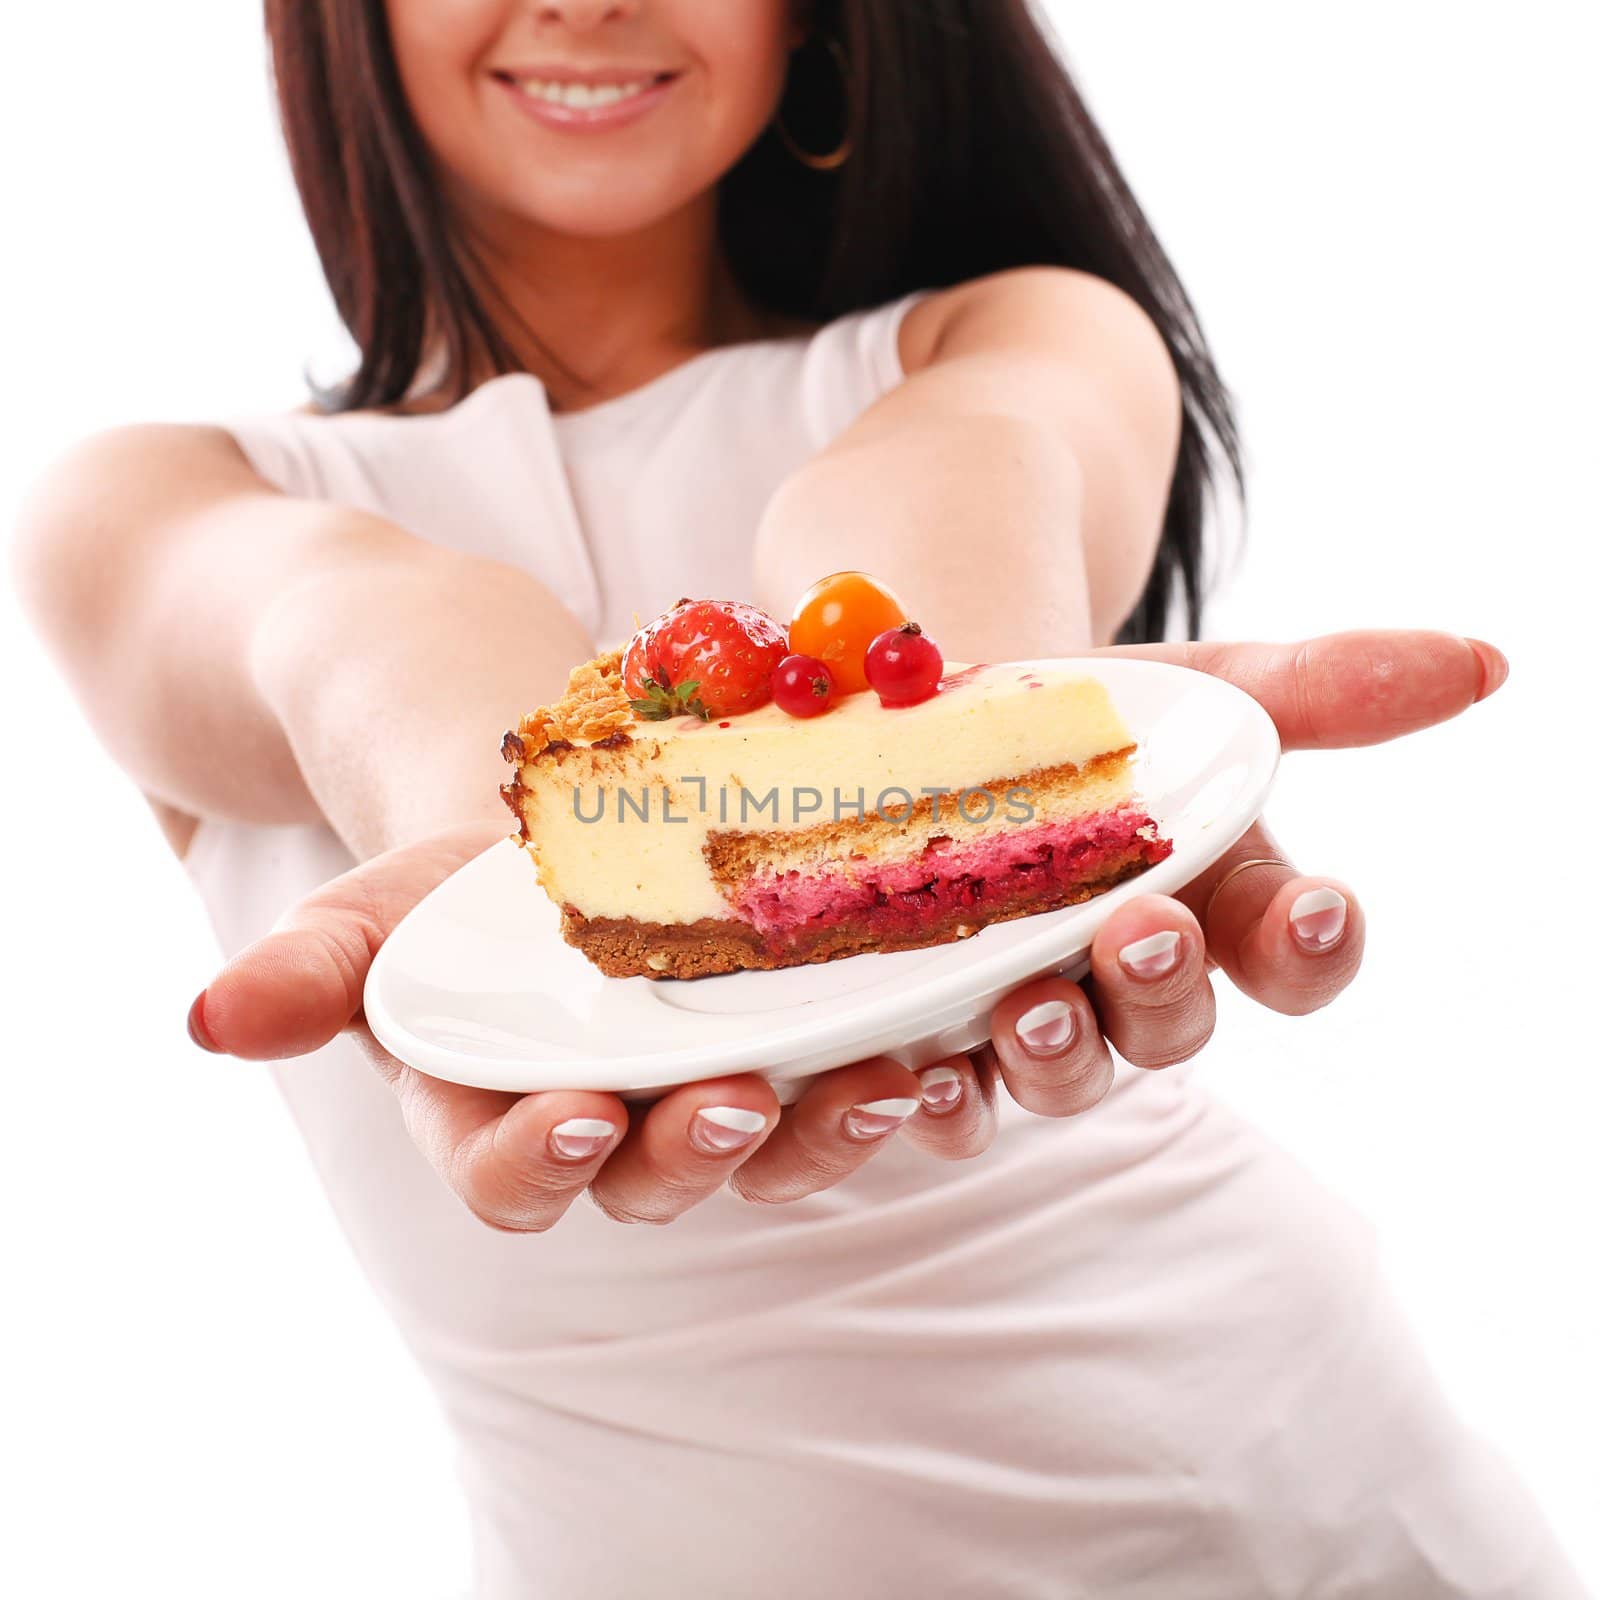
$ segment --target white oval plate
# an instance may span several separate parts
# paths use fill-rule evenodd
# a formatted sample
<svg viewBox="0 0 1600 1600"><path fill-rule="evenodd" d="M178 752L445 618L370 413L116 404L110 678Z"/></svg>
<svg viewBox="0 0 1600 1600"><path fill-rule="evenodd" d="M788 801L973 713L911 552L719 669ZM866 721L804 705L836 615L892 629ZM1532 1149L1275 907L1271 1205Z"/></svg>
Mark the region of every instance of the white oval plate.
<svg viewBox="0 0 1600 1600"><path fill-rule="evenodd" d="M1081 976L1095 932L1115 908L1139 894L1175 892L1220 857L1260 813L1276 769L1280 746L1272 722L1258 702L1220 679L1160 663L1103 656L1082 661L1083 671L1102 681L1141 746L1136 781L1147 808L1176 848L1167 860L1085 904L992 925L968 939L919 951L860 955L822 964L687 980L605 977L560 937L558 910L537 885L532 865L516 840L496 844L433 891L390 934L373 963L365 989L365 1017L379 1041L394 1055L429 1075L475 1086L522 1092L560 1088L598 1089L647 1098L670 1086L734 1072L760 1072L792 1099L805 1077L876 1054L890 1054L913 1068L982 1043L996 1001L1024 981L1053 972Z"/></svg>

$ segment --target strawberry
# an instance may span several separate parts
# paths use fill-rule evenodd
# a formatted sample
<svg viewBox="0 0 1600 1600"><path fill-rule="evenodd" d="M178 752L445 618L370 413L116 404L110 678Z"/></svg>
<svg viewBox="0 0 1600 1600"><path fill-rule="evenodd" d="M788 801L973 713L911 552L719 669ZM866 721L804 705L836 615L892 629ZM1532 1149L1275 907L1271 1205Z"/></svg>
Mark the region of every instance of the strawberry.
<svg viewBox="0 0 1600 1600"><path fill-rule="evenodd" d="M644 720L660 720L672 715L691 714L707 720L753 710L771 698L771 673L787 652L785 631L768 614L741 602L683 600L634 634L623 659L624 682L635 713Z"/></svg>

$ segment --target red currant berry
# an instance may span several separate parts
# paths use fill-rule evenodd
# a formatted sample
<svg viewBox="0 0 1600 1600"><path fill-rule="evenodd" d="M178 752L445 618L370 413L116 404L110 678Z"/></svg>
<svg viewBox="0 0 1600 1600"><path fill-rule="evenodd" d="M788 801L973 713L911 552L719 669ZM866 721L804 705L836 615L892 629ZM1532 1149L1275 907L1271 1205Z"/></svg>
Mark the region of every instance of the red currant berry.
<svg viewBox="0 0 1600 1600"><path fill-rule="evenodd" d="M793 653L784 657L774 670L771 681L772 698L779 708L792 716L808 718L827 710L831 703L834 685L833 675L825 662L808 655Z"/></svg>
<svg viewBox="0 0 1600 1600"><path fill-rule="evenodd" d="M916 622L907 622L877 635L868 647L865 658L865 675L885 706L896 707L914 705L931 697L936 691L943 669L943 657L937 645L923 633Z"/></svg>

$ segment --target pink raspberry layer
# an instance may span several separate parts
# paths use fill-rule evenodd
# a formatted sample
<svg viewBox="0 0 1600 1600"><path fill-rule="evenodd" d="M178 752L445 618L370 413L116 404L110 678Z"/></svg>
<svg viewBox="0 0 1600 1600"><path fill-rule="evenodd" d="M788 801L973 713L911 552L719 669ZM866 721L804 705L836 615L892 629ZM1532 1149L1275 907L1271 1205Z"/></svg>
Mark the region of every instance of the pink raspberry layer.
<svg viewBox="0 0 1600 1600"><path fill-rule="evenodd" d="M848 922L883 940L912 936L920 929L969 911L976 921L1035 902L1057 904L1074 885L1099 880L1116 867L1134 862L1149 866L1171 854L1171 841L1140 835L1143 828L1155 835L1153 820L1137 806L1087 814L1064 822L998 825L985 835L969 841L934 840L917 858L863 871L857 861L854 882L839 863L814 872L762 872L745 879L733 901L736 912L766 936L780 939L804 931L808 933Z"/></svg>

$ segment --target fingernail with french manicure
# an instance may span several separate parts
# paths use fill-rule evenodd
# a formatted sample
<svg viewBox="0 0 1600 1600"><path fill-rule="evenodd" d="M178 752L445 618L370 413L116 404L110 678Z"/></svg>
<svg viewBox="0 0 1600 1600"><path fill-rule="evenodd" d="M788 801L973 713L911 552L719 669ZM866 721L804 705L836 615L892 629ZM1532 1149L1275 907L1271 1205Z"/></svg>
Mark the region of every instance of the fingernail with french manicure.
<svg viewBox="0 0 1600 1600"><path fill-rule="evenodd" d="M919 1103L918 1099L906 1097L885 1099L854 1106L845 1115L845 1126L851 1136L858 1139L874 1139L892 1132L917 1111Z"/></svg>
<svg viewBox="0 0 1600 1600"><path fill-rule="evenodd" d="M1175 930L1165 930L1126 945L1118 953L1118 961L1130 975L1143 979L1154 979L1165 975L1173 970L1179 962L1181 935Z"/></svg>
<svg viewBox="0 0 1600 1600"><path fill-rule="evenodd" d="M549 1143L552 1150L561 1159L571 1161L585 1161L596 1155L612 1141L617 1131L612 1123L598 1118L574 1118L557 1125L549 1133Z"/></svg>
<svg viewBox="0 0 1600 1600"><path fill-rule="evenodd" d="M922 1108L935 1116L955 1109L964 1094L964 1082L960 1071L949 1067L933 1067L922 1073L920 1077Z"/></svg>
<svg viewBox="0 0 1600 1600"><path fill-rule="evenodd" d="M1337 944L1344 930L1347 916L1347 901L1338 891L1325 887L1302 892L1292 904L1289 913L1290 929L1297 943L1309 953L1324 953Z"/></svg>
<svg viewBox="0 0 1600 1600"><path fill-rule="evenodd" d="M711 1107L698 1109L690 1125L690 1141L706 1154L723 1155L742 1149L766 1128L766 1118L761 1112L735 1107Z"/></svg>
<svg viewBox="0 0 1600 1600"><path fill-rule="evenodd" d="M1030 1053L1042 1056L1057 1055L1071 1043L1077 1031L1076 1017L1070 1004L1058 1000L1037 1004L1022 1014L1014 1026L1019 1040Z"/></svg>

